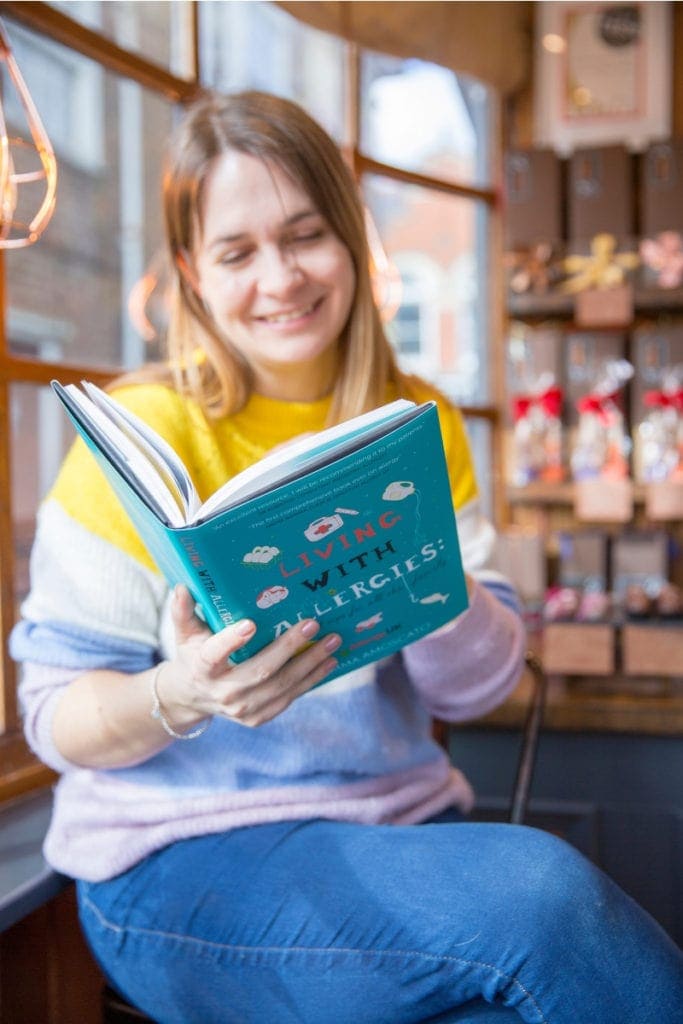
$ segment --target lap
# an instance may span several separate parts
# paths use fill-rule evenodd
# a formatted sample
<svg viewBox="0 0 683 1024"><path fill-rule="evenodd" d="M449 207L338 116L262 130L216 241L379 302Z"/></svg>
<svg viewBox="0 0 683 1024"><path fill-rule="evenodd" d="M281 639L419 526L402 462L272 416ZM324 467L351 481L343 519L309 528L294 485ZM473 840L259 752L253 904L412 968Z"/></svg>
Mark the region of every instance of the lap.
<svg viewBox="0 0 683 1024"><path fill-rule="evenodd" d="M137 1003L152 998L160 1020L190 1022L269 1021L326 1024L468 1020L447 1015L472 999L496 1000L514 1007L522 1020L544 1022L556 1002L543 943L553 949L571 926L568 895L594 887L593 904L621 904L610 882L567 846L548 834L522 827L475 823L410 826L367 826L317 820L266 825L187 840L162 850L119 878L106 883L79 886L86 933L115 984ZM604 935L585 921L582 941L565 943L573 972L584 972L592 958L604 957Z"/></svg>

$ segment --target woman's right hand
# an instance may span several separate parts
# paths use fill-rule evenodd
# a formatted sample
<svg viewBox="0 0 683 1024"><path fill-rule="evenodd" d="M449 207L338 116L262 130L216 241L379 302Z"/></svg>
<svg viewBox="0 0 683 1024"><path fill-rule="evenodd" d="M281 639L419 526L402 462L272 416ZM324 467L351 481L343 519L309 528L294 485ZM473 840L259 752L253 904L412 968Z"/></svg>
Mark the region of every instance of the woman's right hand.
<svg viewBox="0 0 683 1024"><path fill-rule="evenodd" d="M240 664L232 664L227 660L255 636L256 625L248 619L233 624L214 634L195 616L193 600L185 586L177 586L172 597L171 609L176 638L176 654L161 668L157 681L157 691L166 718L175 729L184 731L208 716L220 716L250 727L261 725L281 713L298 697L325 678L339 664L332 654L341 644L339 634L331 634L312 644L321 627L315 619L306 619L298 623L255 655Z"/></svg>

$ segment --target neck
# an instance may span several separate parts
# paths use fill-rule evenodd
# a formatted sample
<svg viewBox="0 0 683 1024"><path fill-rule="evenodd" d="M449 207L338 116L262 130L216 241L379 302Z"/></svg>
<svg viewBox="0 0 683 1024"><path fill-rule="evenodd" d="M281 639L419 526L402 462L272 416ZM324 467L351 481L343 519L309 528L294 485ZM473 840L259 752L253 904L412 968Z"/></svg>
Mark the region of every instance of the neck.
<svg viewBox="0 0 683 1024"><path fill-rule="evenodd" d="M260 366L255 369L254 380L256 392L266 397L293 402L310 402L319 400L330 394L335 382L337 370L337 358L335 352L312 364L296 364L281 366Z"/></svg>

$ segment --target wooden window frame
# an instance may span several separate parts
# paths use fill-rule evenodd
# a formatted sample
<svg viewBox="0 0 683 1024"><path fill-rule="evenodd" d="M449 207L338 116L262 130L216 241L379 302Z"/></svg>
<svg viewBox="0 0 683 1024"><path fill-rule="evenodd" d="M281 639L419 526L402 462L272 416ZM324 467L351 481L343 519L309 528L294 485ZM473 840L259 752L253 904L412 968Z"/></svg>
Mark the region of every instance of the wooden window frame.
<svg viewBox="0 0 683 1024"><path fill-rule="evenodd" d="M28 748L22 735L16 693L17 672L8 652L8 637L14 622L14 526L12 518L11 483L10 388L16 384L47 385L56 375L65 382L77 382L86 377L98 383L106 383L117 371L105 372L100 368L19 358L7 349L6 324L5 258L12 258L0 253L0 641L3 649L0 658L0 803L54 782L56 775L39 762ZM121 47L102 34L84 26L46 3L0 1L0 14L98 63L102 68L133 81L174 103L187 104L201 92L201 74L199 48L199 5L197 0L190 0L187 6L193 68L188 78L181 78L139 55ZM360 152L359 49L352 43L347 48L349 94L346 102L349 143L346 154L359 181L367 172L488 204L493 230L489 245L493 246L499 223L499 192L495 189L481 189L442 180L379 163ZM499 417L495 397L502 394L502 382L494 377L490 387L495 402L485 406L461 407L466 418L482 418L492 423L494 481L499 481L500 447L496 442ZM495 336L502 332L503 316L502 292L499 285L494 287L493 306L501 314L491 319L494 324L492 351L497 349ZM502 508L502 490L494 487L494 508Z"/></svg>
<svg viewBox="0 0 683 1024"><path fill-rule="evenodd" d="M117 371L103 372L102 368L24 359L9 353L5 327L6 315L5 260L13 257L0 253L0 639L2 646L0 666L0 803L53 782L55 774L39 762L28 748L22 735L16 693L17 672L8 652L8 639L14 617L14 529L11 498L12 458L10 428L10 388L18 384L47 385L57 375L63 382L77 382L86 377L98 383L106 383ZM58 43L94 61L106 70L133 81L173 103L188 103L199 93L197 3L192 0L188 6L189 30L192 34L192 70L187 79L176 76L158 65L122 48L102 34L84 26L48 4L40 2L0 2L0 15Z"/></svg>

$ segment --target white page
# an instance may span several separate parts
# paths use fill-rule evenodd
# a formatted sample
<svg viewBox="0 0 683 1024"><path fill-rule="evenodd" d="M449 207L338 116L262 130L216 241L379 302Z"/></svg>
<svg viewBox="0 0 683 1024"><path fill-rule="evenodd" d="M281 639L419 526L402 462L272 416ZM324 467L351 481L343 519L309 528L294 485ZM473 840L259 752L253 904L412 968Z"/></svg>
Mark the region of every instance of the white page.
<svg viewBox="0 0 683 1024"><path fill-rule="evenodd" d="M191 519L199 507L200 503L196 490L184 464L170 444L169 444L143 420L91 382L83 381L82 386L93 402L125 432L132 441L140 446L143 452L155 466L165 480L168 475L168 484L171 490L177 492L178 502L187 520Z"/></svg>
<svg viewBox="0 0 683 1024"><path fill-rule="evenodd" d="M310 470L317 465L322 465L338 457L342 451L347 452L364 445L399 422L412 417L419 407L407 400L401 399L319 432L311 437L303 438L265 457L228 481L203 503L191 521L199 521L265 492Z"/></svg>
<svg viewBox="0 0 683 1024"><path fill-rule="evenodd" d="M136 444L132 442L119 426L74 385L66 385L64 390L76 405L86 423L91 422L127 466L129 471L140 484L140 492L152 500L162 514L161 518L170 525L178 527L186 524L186 517L173 497L165 481L158 471Z"/></svg>

